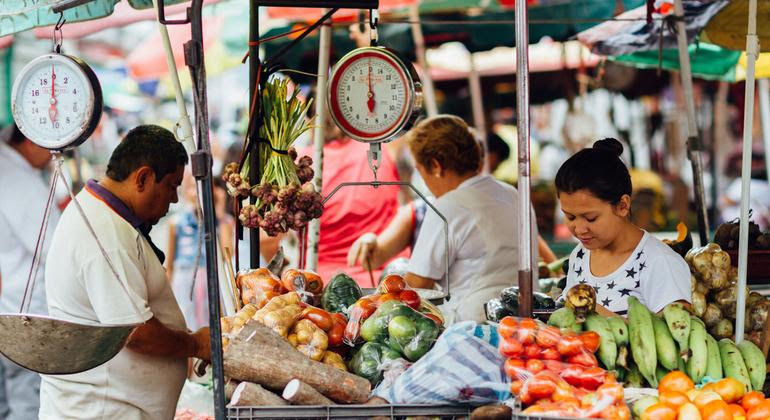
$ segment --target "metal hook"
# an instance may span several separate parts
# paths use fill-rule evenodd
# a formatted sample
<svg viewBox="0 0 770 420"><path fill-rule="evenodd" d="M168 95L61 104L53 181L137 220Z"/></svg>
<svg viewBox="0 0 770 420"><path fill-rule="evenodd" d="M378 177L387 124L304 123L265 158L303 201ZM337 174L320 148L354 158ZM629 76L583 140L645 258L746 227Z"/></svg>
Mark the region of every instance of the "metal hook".
<svg viewBox="0 0 770 420"><path fill-rule="evenodd" d="M62 27L66 22L63 11L60 11L58 20L54 28L53 39L54 48L54 52L59 53L61 52L61 47L63 40L63 36Z"/></svg>
<svg viewBox="0 0 770 420"><path fill-rule="evenodd" d="M378 35L377 28L379 21L379 13L377 9L370 9L369 14L370 39L370 46L377 46L378 39Z"/></svg>

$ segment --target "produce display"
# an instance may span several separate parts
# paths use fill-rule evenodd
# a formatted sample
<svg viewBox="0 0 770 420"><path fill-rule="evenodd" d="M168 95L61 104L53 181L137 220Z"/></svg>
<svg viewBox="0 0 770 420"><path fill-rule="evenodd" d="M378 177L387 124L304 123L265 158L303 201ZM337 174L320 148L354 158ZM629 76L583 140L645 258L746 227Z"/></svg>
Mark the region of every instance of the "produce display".
<svg viewBox="0 0 770 420"><path fill-rule="evenodd" d="M716 338L733 338L734 334L737 294L737 270L731 266L730 256L715 243L710 243L704 247L692 249L687 253L685 259L691 268L692 296L692 307L694 315L701 319L710 333ZM767 315L770 310L770 300L756 292L747 291L745 329L747 339L759 346L761 342L761 335L767 320Z"/></svg>
<svg viewBox="0 0 770 420"><path fill-rule="evenodd" d="M731 377L724 378L708 383L699 389L687 375L680 371L672 371L662 377L657 388L658 396L648 396L640 399L634 403L632 411L635 417L644 420L678 419L682 420L695 419L728 419L765 420L770 418L770 400L766 399L762 393L757 391L746 391L745 384Z"/></svg>
<svg viewBox="0 0 770 420"><path fill-rule="evenodd" d="M737 219L730 222L720 225L717 229L714 235L714 242L720 246L723 250L737 250L739 241L739 227L740 221ZM759 226L752 221L749 221L749 232L748 245L750 250L753 249L766 250L770 249L770 232L761 232Z"/></svg>
<svg viewBox="0 0 770 420"><path fill-rule="evenodd" d="M499 349L501 355L507 358L504 365L505 372L511 379L510 392L517 396L525 407L523 413L529 415L546 415L588 418L630 419L630 411L623 400L624 390L613 374L598 366L598 362L593 353L599 349L601 339L598 334L592 331L579 334L569 330L562 330L529 318L504 317L499 323L498 332L501 338Z"/></svg>
<svg viewBox="0 0 770 420"><path fill-rule="evenodd" d="M289 96L289 79L274 78L268 82L262 92L262 107L264 114L264 123L260 129L259 161L262 177L258 185L252 186L248 184L249 158L243 159L243 166L235 162L227 164L224 169L223 177L230 195L242 199L252 196L257 198L256 204L243 206L238 217L242 225L249 228L261 228L272 237L292 229L298 230L304 228L310 220L320 217L323 210L323 200L311 182L314 175L312 168L312 159L306 155L297 160L297 153L291 146L297 138L310 128L306 120L306 114L313 101L301 102L296 88Z"/></svg>
<svg viewBox="0 0 770 420"><path fill-rule="evenodd" d="M618 316L604 317L594 312L589 313L583 323L578 323L572 309L565 307L554 312L549 320L550 325L560 328L563 333L572 333L582 330L595 332L599 338L599 345L596 353L600 366L615 373L618 378L624 380L626 386L637 388L648 386L657 387L661 378L673 371L681 372L697 385L704 380L716 380L728 377L741 382L747 390L761 391L765 382L766 370L765 358L760 349L751 341L745 340L737 345L729 338L717 339L707 332L705 322L690 314L681 303L668 304L661 315L653 314L633 296L629 298L628 320Z"/></svg>

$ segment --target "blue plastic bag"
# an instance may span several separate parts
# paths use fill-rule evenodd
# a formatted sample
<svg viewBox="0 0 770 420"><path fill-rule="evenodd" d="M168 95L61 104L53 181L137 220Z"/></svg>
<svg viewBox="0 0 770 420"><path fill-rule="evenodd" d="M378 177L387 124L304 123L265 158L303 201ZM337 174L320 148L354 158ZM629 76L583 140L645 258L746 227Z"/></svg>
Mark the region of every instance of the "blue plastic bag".
<svg viewBox="0 0 770 420"><path fill-rule="evenodd" d="M472 321L467 321L452 325L440 336L431 350L391 383L383 383L373 391L373 396L382 398L393 404L461 404L480 405L504 401L511 397L507 378L503 369L504 359L499 353L497 347L499 337L495 328L488 325L480 325Z"/></svg>

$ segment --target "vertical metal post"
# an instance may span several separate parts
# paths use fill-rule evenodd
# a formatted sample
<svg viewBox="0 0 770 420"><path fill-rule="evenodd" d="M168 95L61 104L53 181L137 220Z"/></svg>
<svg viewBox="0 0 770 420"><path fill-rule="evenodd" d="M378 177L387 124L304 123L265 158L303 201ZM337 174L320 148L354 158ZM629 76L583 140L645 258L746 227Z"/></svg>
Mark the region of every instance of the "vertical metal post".
<svg viewBox="0 0 770 420"><path fill-rule="evenodd" d="M675 14L679 18L676 23L682 86L684 91L684 95L687 117L687 149L692 168L695 200L696 204L700 243L705 244L709 242L709 230L708 215L705 200L705 193L703 183L703 174L701 154L701 144L698 134L695 111L690 60L687 42L685 25L682 17L684 16L682 0L674 0Z"/></svg>
<svg viewBox="0 0 770 420"><path fill-rule="evenodd" d="M476 64L474 53L469 52L469 70L468 79L474 124L475 128L479 133L483 139L487 139L486 124L486 120L484 114L483 96L480 76ZM487 147L486 141L484 146Z"/></svg>
<svg viewBox="0 0 770 420"><path fill-rule="evenodd" d="M220 299L217 260L216 220L213 200L212 159L209 138L206 86L206 78L203 43L202 10L203 0L193 0L188 12L191 22L191 40L185 44L185 59L191 73L195 108L195 130L198 140L197 150L192 156L193 175L201 182L206 263L211 347L211 357L214 391L215 415L217 420L225 420L225 405L223 360L220 319Z"/></svg>
<svg viewBox="0 0 770 420"><path fill-rule="evenodd" d="M322 189L323 155L324 135L327 119L328 109L326 105L326 95L329 70L331 39L331 26L326 22L320 27L319 42L318 74L315 99L315 125L313 133L313 167L314 173L313 184L316 190L320 193ZM318 246L320 239L320 219L314 219L309 224L307 255L305 264L307 269L316 271L318 263ZM326 14L329 9L324 9L321 13Z"/></svg>
<svg viewBox="0 0 770 420"><path fill-rule="evenodd" d="M259 40L259 6L254 2L249 2L249 9L249 97L248 102L250 107L251 101L255 94L259 95L260 87L256 86L259 68L259 47L257 44ZM260 181L261 177L259 165L259 150L258 135L261 125L261 118L251 125L252 131L248 134L250 147L249 170L249 181L250 185L255 185ZM249 229L250 268L257 268L260 264L260 228ZM250 109L249 119L260 117L260 106L258 102L254 110L255 115L251 115L251 107ZM256 204L256 197L252 196L249 198L250 204ZM260 80L260 85L266 81ZM261 99L257 97L257 102Z"/></svg>
<svg viewBox="0 0 770 420"><path fill-rule="evenodd" d="M518 165L519 219L520 217L518 244L519 244L518 279L520 293L519 314L523 317L532 317L533 287L532 262L532 243L530 191L530 149L529 136L530 132L529 109L529 76L528 53L528 27L527 0L516 0L515 7L515 33L517 68L516 78L517 82L517 123L518 145Z"/></svg>
<svg viewBox="0 0 770 420"><path fill-rule="evenodd" d="M745 91L742 160L741 183L741 210L739 234L738 285L736 304L736 318L735 339L736 343L742 341L744 336L744 330L747 272L749 215L751 171L755 85L755 64L758 57L759 47L759 42L756 32L756 23L757 7L756 0L750 0L749 4L746 52L747 63Z"/></svg>

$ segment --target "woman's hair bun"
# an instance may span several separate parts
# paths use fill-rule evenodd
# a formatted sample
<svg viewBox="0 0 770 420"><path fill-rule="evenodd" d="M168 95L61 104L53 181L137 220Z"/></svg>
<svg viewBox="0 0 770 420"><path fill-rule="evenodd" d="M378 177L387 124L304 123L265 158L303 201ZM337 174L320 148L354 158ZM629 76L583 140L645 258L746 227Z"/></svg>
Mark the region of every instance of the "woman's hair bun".
<svg viewBox="0 0 770 420"><path fill-rule="evenodd" d="M612 138L607 138L600 140L596 141L593 145L593 149L604 150L612 153L618 157L622 155L624 149L622 144L616 139Z"/></svg>

